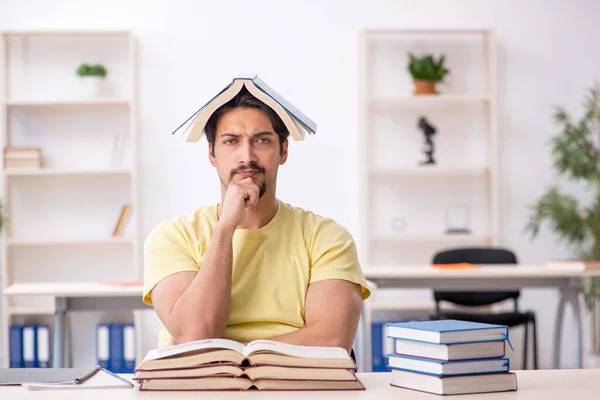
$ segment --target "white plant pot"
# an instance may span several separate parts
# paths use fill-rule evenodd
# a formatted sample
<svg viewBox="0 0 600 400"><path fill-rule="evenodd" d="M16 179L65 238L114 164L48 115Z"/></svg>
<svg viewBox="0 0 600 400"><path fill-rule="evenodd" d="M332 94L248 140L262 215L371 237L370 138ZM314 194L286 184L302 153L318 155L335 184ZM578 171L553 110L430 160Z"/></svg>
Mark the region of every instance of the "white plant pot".
<svg viewBox="0 0 600 400"><path fill-rule="evenodd" d="M102 90L104 82L104 78L96 76L85 76L80 78L80 83L82 96L86 98L91 98L98 97L102 94Z"/></svg>

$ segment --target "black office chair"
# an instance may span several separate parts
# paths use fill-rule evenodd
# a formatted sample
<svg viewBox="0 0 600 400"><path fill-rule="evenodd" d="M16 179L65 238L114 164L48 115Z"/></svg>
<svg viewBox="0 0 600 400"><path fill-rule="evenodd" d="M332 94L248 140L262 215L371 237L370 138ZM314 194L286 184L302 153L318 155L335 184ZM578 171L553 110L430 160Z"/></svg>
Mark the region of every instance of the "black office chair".
<svg viewBox="0 0 600 400"><path fill-rule="evenodd" d="M531 323L533 340L533 368L538 369L536 321L535 313L531 311L520 312L518 308L518 300L521 291L494 291L452 292L434 291L434 297L436 304L436 314L432 319L451 319L503 325L510 327L524 325L524 342L523 369L527 369L529 325ZM469 263L474 264L517 264L517 258L511 251L495 248L462 248L442 251L434 255L433 264ZM440 302L445 301L459 305L476 307L498 303L508 299L514 299L514 311L488 314L449 310L441 310Z"/></svg>

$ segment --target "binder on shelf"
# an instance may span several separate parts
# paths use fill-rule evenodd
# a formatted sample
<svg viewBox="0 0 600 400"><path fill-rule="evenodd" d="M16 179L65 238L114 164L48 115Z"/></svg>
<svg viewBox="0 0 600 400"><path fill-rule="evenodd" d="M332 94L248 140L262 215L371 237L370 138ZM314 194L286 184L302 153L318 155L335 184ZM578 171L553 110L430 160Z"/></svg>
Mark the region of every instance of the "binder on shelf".
<svg viewBox="0 0 600 400"><path fill-rule="evenodd" d="M109 335L109 324L98 324L96 332L96 344L97 364L106 369L109 369L109 362L110 358L109 351L110 346Z"/></svg>
<svg viewBox="0 0 600 400"><path fill-rule="evenodd" d="M124 357L124 342L123 340L124 336L123 332L124 328L122 324L111 324L109 330L110 331L109 338L110 347L109 356L109 370L114 373L121 373L124 363L123 359Z"/></svg>
<svg viewBox="0 0 600 400"><path fill-rule="evenodd" d="M50 368L50 333L48 325L37 325L37 367L42 368Z"/></svg>
<svg viewBox="0 0 600 400"><path fill-rule="evenodd" d="M372 372L383 372L388 370L386 361L384 356L383 347L383 330L384 322L372 322L371 329L371 338Z"/></svg>
<svg viewBox="0 0 600 400"><path fill-rule="evenodd" d="M135 354L135 329L133 324L125 324L123 330L124 328L124 367L121 373L134 373L136 359Z"/></svg>
<svg viewBox="0 0 600 400"><path fill-rule="evenodd" d="M23 338L22 334L23 330L23 325L10 325L9 339L10 359L9 368L23 368L24 364L23 359Z"/></svg>
<svg viewBox="0 0 600 400"><path fill-rule="evenodd" d="M26 368L37 368L37 327L32 325L24 325L22 332L23 354L23 366Z"/></svg>

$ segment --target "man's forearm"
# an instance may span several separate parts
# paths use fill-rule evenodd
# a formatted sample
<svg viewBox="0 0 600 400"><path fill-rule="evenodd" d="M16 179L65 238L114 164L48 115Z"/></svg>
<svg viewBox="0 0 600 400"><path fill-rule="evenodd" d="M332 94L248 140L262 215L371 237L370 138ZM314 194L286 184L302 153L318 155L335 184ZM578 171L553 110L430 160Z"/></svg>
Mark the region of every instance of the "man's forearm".
<svg viewBox="0 0 600 400"><path fill-rule="evenodd" d="M207 338L222 337L229 318L231 303L232 257L232 239L234 230L217 225L210 242L203 260L201 269L187 289L175 303L169 318L169 330L173 338L173 343L179 343Z"/></svg>
<svg viewBox="0 0 600 400"><path fill-rule="evenodd" d="M350 338L338 329L333 330L328 326L326 326L316 323L314 324L287 334L282 335L271 338L271 340L292 344L307 346L342 347L350 353L353 343L354 337Z"/></svg>

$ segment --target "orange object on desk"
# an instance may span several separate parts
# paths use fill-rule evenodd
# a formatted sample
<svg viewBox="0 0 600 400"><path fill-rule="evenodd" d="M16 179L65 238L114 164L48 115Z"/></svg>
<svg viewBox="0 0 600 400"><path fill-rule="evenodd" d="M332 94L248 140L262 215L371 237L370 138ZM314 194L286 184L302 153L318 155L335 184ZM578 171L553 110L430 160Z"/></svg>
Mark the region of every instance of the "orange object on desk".
<svg viewBox="0 0 600 400"><path fill-rule="evenodd" d="M478 269L479 267L480 266L474 264L468 263L452 263L448 264L434 264L430 265L434 268L443 269Z"/></svg>

